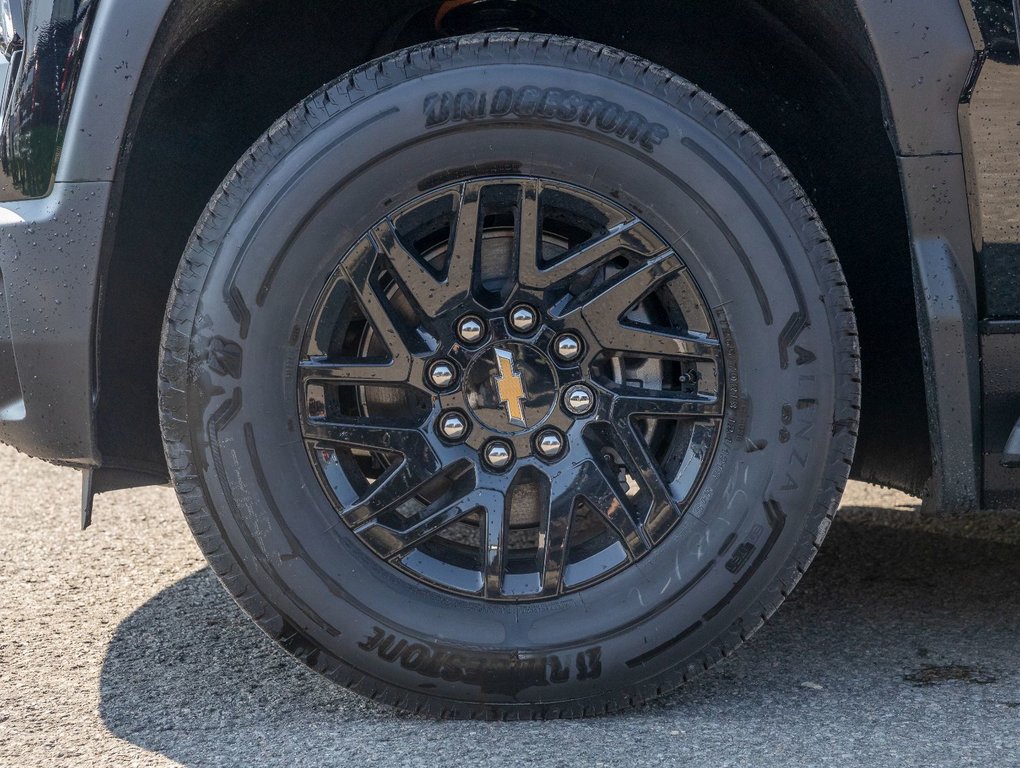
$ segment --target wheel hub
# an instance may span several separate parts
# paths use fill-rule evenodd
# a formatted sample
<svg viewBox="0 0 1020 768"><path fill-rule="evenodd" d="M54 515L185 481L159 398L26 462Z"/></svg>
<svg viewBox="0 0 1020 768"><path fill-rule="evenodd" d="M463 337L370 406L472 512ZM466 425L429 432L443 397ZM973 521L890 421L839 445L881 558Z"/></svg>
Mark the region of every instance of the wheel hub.
<svg viewBox="0 0 1020 768"><path fill-rule="evenodd" d="M534 430L544 423L555 406L558 389L558 378L555 368L544 353L531 345L516 343L496 343L475 356L465 377L464 394L471 413L480 424L496 433L511 434Z"/></svg>

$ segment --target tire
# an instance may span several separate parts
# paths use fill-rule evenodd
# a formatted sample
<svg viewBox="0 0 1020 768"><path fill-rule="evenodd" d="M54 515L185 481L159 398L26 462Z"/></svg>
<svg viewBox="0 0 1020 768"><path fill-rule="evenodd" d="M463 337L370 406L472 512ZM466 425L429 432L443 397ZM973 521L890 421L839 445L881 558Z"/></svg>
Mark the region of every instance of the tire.
<svg viewBox="0 0 1020 768"><path fill-rule="evenodd" d="M576 39L503 33L439 41L386 56L327 85L278 121L239 162L208 205L183 256L167 311L160 368L160 412L167 459L189 525L213 569L243 609L294 657L347 688L402 709L442 717L499 718L577 717L619 710L667 693L729 654L768 619L804 573L829 527L848 476L859 413L859 359L853 310L835 252L807 196L766 144L723 105L670 71L625 53ZM491 376L500 354L454 315L482 314L483 329L512 362L498 372L522 384L520 399ZM534 221L546 281L539 289L516 263ZM441 507L457 525L417 542L421 523ZM518 330L512 308L522 295L531 303L540 329ZM579 354L555 334L583 325ZM467 243L479 261L465 273L453 265ZM466 434L436 416L453 408L466 420ZM576 379L589 389L559 401L560 387ZM541 219L531 219L528 189L541 191ZM612 238L613 256L594 257L598 237ZM451 372L427 367L449 353ZM488 213L468 220L469 200ZM440 478L430 486L414 486L424 473ZM513 470L484 463L509 459ZM652 293L636 292L647 276Z"/></svg>

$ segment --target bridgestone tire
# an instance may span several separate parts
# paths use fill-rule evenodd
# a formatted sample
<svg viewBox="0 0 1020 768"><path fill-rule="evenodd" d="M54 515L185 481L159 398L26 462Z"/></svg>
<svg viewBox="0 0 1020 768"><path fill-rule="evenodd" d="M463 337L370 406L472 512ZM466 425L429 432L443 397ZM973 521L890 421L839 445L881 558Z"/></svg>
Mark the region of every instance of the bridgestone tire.
<svg viewBox="0 0 1020 768"><path fill-rule="evenodd" d="M576 39L501 33L442 41L387 55L330 83L282 117L241 159L208 205L183 256L167 310L160 363L160 409L167 461L189 525L215 573L245 611L293 656L342 686L404 710L442 717L531 719L593 715L628 708L669 692L731 653L772 615L809 566L834 516L854 452L861 387L853 309L833 246L805 193L766 143L724 106L681 77L633 55ZM313 467L300 432L296 372L312 306L343 253L390 212L434 187L497 174L558 180L587 190L639 216L684 258L718 329L725 377L719 440L697 494L676 526L637 563L586 587L542 601L487 600L429 586L378 557L339 518Z"/></svg>

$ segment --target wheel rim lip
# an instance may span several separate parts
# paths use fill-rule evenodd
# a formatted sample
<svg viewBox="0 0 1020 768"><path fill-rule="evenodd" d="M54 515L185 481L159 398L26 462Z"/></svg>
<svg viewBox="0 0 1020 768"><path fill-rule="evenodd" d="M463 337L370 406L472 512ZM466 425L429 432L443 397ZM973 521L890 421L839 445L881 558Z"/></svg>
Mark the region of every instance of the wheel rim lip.
<svg viewBox="0 0 1020 768"><path fill-rule="evenodd" d="M587 413L573 414L554 407L551 411L552 418L513 436L503 434L502 438L510 438L513 471L526 467L542 470L548 469L549 457L541 456L528 439L538 435L551 425L563 434L563 449L555 458L558 462L569 457L571 449L581 439L580 428L599 414L598 393L607 394L605 388L596 382L582 379L595 395L596 404ZM482 322L482 335L479 341L467 343L457 337L450 349L450 356L464 373L475 355L500 342L521 343L522 331L511 327L509 320L511 311L523 302L516 301L506 304L512 308L504 314L473 302L469 317L478 317ZM578 335L579 353L569 360L558 359L553 350L554 341L565 332L561 326L544 326L540 321L530 332L529 344L549 350L549 357L554 371L568 370L573 375L590 362L595 351L592 344ZM473 428L473 419L469 417L468 439L460 438L454 441L465 453L447 455L452 460L475 460L476 464L485 465L479 451L490 432ZM456 378L457 387L433 395L433 418L437 412L452 407L462 410L471 408L463 399L460 385L467 377L462 374ZM628 561L617 567L606 568L601 576L562 590L565 592L588 586L608 578L632 562ZM451 585L440 582L432 582L420 572L407 568L403 562L394 564L417 579L422 579L441 589L449 590ZM507 176L470 181L504 184L531 181L528 177ZM595 192L554 180L552 184L558 188L572 188L585 195L600 196ZM506 594L507 599L543 599L556 596L521 594ZM717 445L717 433L711 442L709 459L702 462L701 481ZM507 467L489 469L506 480ZM720 387L717 394L721 409L724 405L725 390ZM315 456L314 442L305 435L310 455ZM526 289L522 288L520 293L534 301ZM527 444L527 450L523 455L518 447ZM432 196L436 190L422 195L420 199ZM306 330L306 343L303 348L307 353L307 339L310 333ZM483 599L503 599L483 595ZM413 202L401 207L407 209L413 206ZM720 360L719 381L723 373ZM459 594L464 594L463 590L453 589ZM322 482L322 472L317 472ZM329 491L324 484L328 496Z"/></svg>

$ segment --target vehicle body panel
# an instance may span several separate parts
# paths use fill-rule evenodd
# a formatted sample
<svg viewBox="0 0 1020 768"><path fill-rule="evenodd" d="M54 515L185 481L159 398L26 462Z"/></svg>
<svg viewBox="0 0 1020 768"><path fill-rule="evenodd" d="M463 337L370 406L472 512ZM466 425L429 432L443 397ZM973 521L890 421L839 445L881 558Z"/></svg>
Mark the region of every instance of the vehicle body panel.
<svg viewBox="0 0 1020 768"><path fill-rule="evenodd" d="M985 506L1020 508L1019 470L1003 466L1003 449L1020 414L1020 221L1020 31L1020 3L1015 0L974 0L968 22L977 53L973 83L961 106L961 127L967 173L974 254L977 263L982 381L982 463Z"/></svg>

